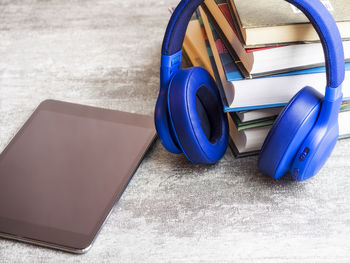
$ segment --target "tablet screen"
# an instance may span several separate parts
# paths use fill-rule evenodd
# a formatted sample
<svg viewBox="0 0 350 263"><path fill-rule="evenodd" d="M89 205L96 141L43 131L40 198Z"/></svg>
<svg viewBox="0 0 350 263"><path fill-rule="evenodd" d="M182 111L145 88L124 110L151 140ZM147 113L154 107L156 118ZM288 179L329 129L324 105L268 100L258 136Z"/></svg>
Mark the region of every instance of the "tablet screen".
<svg viewBox="0 0 350 263"><path fill-rule="evenodd" d="M115 202L127 184L155 135L152 117L114 111L55 101L45 101L38 108L0 156L0 232L7 233L59 244L63 245L72 244L72 239L84 239L86 244L90 243ZM62 239L70 240L55 240L54 236L58 236Z"/></svg>

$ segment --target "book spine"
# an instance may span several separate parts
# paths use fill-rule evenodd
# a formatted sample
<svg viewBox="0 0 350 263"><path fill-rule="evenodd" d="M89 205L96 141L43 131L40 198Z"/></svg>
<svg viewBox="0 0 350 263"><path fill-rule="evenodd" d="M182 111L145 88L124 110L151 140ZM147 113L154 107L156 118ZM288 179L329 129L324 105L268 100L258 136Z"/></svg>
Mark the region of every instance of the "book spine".
<svg viewBox="0 0 350 263"><path fill-rule="evenodd" d="M241 72L244 77L249 78L250 76L249 72L251 71L253 66L254 58L252 53L247 53L241 43L239 39L226 19L217 5L214 0L206 0L202 6L211 23L217 29L218 33L223 40L229 52L232 57L236 62Z"/></svg>
<svg viewBox="0 0 350 263"><path fill-rule="evenodd" d="M202 25L204 28L208 39L207 44L208 53L211 60L213 70L216 74L216 82L219 89L223 104L224 104L224 109L228 107L228 100L233 100L234 96L234 88L232 82L226 81L226 77L221 62L218 51L216 48L214 38L210 26L208 19L205 13L201 7L199 7L199 18L202 22Z"/></svg>
<svg viewBox="0 0 350 263"><path fill-rule="evenodd" d="M231 12L233 23L236 29L237 34L240 40L244 47L245 47L244 45L246 38L246 36L245 32L242 27L241 23L239 19L238 13L236 11L235 5L233 0L227 0L227 3L229 7L230 12Z"/></svg>

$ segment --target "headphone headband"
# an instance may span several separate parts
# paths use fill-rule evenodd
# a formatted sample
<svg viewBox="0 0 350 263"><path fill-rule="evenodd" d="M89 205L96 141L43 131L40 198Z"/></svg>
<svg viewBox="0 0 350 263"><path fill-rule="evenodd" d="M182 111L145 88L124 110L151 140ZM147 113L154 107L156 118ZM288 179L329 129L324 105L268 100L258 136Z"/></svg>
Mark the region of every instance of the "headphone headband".
<svg viewBox="0 0 350 263"><path fill-rule="evenodd" d="M337 26L332 16L325 6L318 0L285 0L298 8L306 15L317 32L323 46L326 65L327 83L327 90L326 95L335 93L329 90L328 88L336 88L340 87L344 79L345 73L344 53L343 49L342 40ZM188 24L192 15L198 7L199 5L203 3L203 0L182 0L175 10L168 24L164 38L162 48L162 55L170 56L180 51L182 47L184 38ZM341 95L341 92L336 93Z"/></svg>
<svg viewBox="0 0 350 263"><path fill-rule="evenodd" d="M162 55L166 55L169 56L174 54L181 50L183 44L184 38L188 24L193 14L196 10L205 0L181 0L181 1L176 8L173 13L168 23L168 24L163 41L162 48Z"/></svg>

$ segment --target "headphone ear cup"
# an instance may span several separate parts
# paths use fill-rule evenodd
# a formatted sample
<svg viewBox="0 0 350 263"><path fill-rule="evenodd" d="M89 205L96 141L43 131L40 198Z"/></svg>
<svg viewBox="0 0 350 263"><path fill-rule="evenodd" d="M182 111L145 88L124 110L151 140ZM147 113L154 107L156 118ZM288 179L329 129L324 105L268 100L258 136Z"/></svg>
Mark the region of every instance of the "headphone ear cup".
<svg viewBox="0 0 350 263"><path fill-rule="evenodd" d="M291 167L291 171L292 177L296 180L300 181L308 179L316 174L320 170L327 160L331 154L336 144L339 134L339 130L337 118L334 119L337 119L326 126L320 125L317 123L302 144L297 153L294 159Z"/></svg>
<svg viewBox="0 0 350 263"><path fill-rule="evenodd" d="M216 163L224 154L228 145L228 123L226 114L224 113L222 103L215 82L208 72L203 69L198 67L178 71L170 83L168 93L168 107L170 119L179 145L184 153L191 162L196 163Z"/></svg>
<svg viewBox="0 0 350 263"><path fill-rule="evenodd" d="M182 153L182 149L178 146L173 129L169 116L167 98L168 100L168 87L165 87L160 90L156 104L154 117L155 123L156 128L158 136L164 147L171 153L178 154Z"/></svg>
<svg viewBox="0 0 350 263"><path fill-rule="evenodd" d="M311 87L305 87L296 94L287 105L280 114L272 127L265 140L258 159L258 168L264 173L276 179L277 179L289 171L294 158L302 143L309 133L316 122L321 106L323 95Z"/></svg>

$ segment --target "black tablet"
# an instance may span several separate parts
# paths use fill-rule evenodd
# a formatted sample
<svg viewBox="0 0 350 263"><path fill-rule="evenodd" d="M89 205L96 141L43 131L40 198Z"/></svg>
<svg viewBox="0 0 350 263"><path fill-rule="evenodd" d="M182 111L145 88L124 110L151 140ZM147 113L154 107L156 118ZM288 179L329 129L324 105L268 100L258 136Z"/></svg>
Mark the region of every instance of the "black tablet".
<svg viewBox="0 0 350 263"><path fill-rule="evenodd" d="M0 236L64 250L77 253L83 253L90 247L95 237L114 204L121 195L155 136L154 122L152 117L50 100L42 102L29 119L5 149L0 156Z"/></svg>

